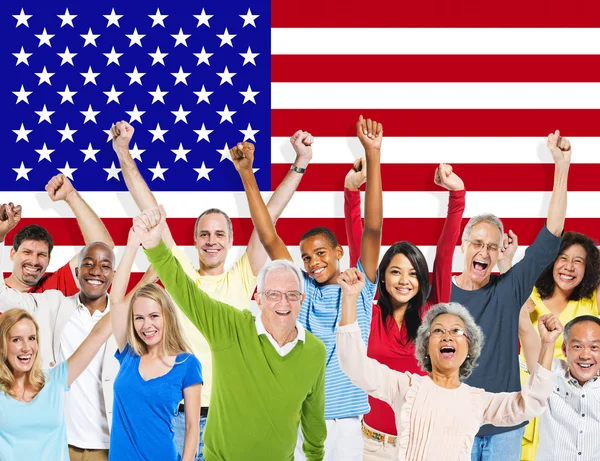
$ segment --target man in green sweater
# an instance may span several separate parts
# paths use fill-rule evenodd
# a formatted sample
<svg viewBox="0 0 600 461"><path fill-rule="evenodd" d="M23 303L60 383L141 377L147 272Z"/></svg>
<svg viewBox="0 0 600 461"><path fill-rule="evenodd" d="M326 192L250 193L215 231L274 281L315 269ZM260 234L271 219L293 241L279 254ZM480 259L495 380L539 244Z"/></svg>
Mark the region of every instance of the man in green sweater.
<svg viewBox="0 0 600 461"><path fill-rule="evenodd" d="M190 279L162 240L161 233L165 224L165 214L162 205L159 209L147 210L134 219L134 230L139 237L151 264L176 303L207 340L212 350L214 391L211 397L211 411L206 426L204 455L205 461L248 461L293 461L299 424L304 434L303 450L308 461L323 460L326 431L324 412L325 347L323 343L300 325L296 320L304 298L302 275L295 265L287 261L276 260L265 265L258 275L256 300L261 312L256 318L247 310L241 311L209 297Z"/></svg>

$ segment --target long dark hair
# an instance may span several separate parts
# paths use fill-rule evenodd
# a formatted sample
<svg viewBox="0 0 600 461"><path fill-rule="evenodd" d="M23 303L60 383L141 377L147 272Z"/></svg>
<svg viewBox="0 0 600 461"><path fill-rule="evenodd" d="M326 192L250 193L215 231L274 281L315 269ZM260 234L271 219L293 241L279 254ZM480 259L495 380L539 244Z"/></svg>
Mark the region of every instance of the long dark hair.
<svg viewBox="0 0 600 461"><path fill-rule="evenodd" d="M569 300L578 300L591 297L600 283L600 253L593 240L584 234L576 232L566 232L563 236L557 256L553 262L545 269L539 277L535 285L540 295L541 299L546 299L552 296L554 291L555 285L553 274L553 267L560 254L573 245L577 244L583 247L586 253L585 272L581 282L573 291L569 297Z"/></svg>
<svg viewBox="0 0 600 461"><path fill-rule="evenodd" d="M421 309L425 303L429 295L430 287L429 272L426 260L421 251L413 244L407 241L401 241L393 244L385 253L378 267L379 284L378 305L381 311L383 326L387 330L388 326L387 321L389 316L393 315L393 307L391 299L385 285L385 273L393 257L397 254L402 254L409 260L416 272L419 285L419 289L416 295L409 300L406 311L404 315L404 321L406 325L407 335L409 341L415 341L418 329L421 324Z"/></svg>

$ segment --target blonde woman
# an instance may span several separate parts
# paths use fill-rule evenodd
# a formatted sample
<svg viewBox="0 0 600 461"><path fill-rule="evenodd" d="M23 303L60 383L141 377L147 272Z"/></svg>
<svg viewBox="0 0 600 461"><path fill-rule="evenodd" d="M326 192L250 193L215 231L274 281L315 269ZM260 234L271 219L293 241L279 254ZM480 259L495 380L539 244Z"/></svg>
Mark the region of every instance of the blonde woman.
<svg viewBox="0 0 600 461"><path fill-rule="evenodd" d="M39 460L68 461L69 457L63 404L64 394L81 373L86 369L101 347L109 339L111 332L110 313L104 316L93 328L87 337L70 357L46 372L42 371L41 360L38 349L39 339L39 327L33 316L27 310L14 308L5 311L0 317L0 455L1 461Z"/></svg>
<svg viewBox="0 0 600 461"><path fill-rule="evenodd" d="M116 356L120 363L120 370L115 381L113 421L109 454L109 460L147 461L154 460L169 461L173 460L194 461L199 439L200 398L202 382L201 365L197 358L191 353L182 336L172 300L160 286L152 284L144 285L135 292L129 302L125 297L129 276L140 241L131 229L124 254L115 276L110 297L113 329L118 348ZM175 444L172 420L181 399L185 399L185 414L186 426L183 456L178 455ZM143 225L136 217L136 225Z"/></svg>

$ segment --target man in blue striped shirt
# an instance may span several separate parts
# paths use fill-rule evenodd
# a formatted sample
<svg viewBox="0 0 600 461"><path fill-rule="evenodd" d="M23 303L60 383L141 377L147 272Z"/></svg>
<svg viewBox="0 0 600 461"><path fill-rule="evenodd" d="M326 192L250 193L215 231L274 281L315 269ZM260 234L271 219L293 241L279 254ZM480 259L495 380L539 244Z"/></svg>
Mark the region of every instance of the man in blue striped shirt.
<svg viewBox="0 0 600 461"><path fill-rule="evenodd" d="M324 342L327 352L325 394L325 416L328 434L325 443L325 461L361 461L363 455L360 416L369 411L367 394L356 387L340 369L336 353L336 335L341 309L341 290L337 281L341 272L339 262L344 252L331 230L321 227L310 230L303 235L300 245L304 267L305 290L306 296L298 320L305 328ZM382 191L380 169L380 152L383 133L382 125L361 116L357 123L357 135L365 150L367 166L367 182L365 204L365 220L360 249L361 258L356 265L359 270L365 273L367 282L362 290L356 316L366 344L369 335L373 299L376 289L377 270L381 241L382 213ZM251 175L254 146L249 143L240 143L230 151L233 162L242 179L248 200L252 219L261 242L272 260L280 259L293 260L285 244L277 234L268 213L253 175ZM301 449L296 449L296 461L305 460ZM298 447L302 446L303 434L299 433Z"/></svg>

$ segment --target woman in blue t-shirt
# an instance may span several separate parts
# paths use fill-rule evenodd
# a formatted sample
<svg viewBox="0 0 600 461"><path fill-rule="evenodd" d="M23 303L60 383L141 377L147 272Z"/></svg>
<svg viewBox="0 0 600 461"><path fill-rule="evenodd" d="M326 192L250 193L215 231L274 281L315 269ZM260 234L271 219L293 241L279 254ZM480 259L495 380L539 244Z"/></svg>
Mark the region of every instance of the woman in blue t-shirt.
<svg viewBox="0 0 600 461"><path fill-rule="evenodd" d="M63 405L64 393L91 362L111 334L110 314L105 315L93 328L88 336L68 359L58 364L47 372L42 371L41 358L38 352L39 336L39 327L33 316L26 310L14 308L4 312L0 317L0 455L1 461L38 460L69 461L66 427Z"/></svg>
<svg viewBox="0 0 600 461"><path fill-rule="evenodd" d="M130 300L125 298L130 272L140 243L132 228L129 234L128 243L113 281L110 297L113 331L119 349L115 355L120 363L120 370L114 383L114 406L109 455L109 460L148 461L152 460L173 461L194 461L199 439L200 399L202 382L201 365L197 358L191 353L182 336L174 305L168 294L160 286L153 284L144 285L134 293ZM186 427L183 455L180 459L176 449L172 420L182 399L184 400ZM135 225L144 225L140 218L135 218Z"/></svg>

